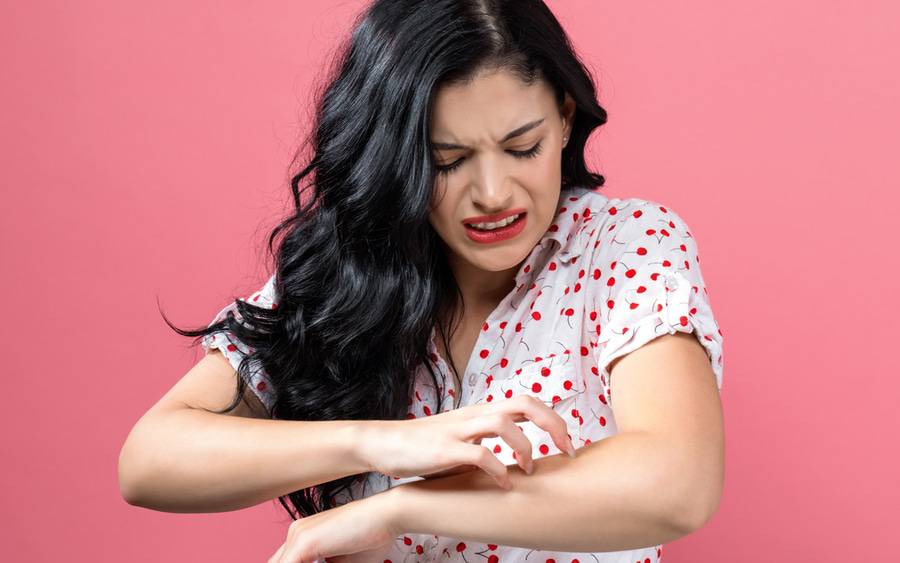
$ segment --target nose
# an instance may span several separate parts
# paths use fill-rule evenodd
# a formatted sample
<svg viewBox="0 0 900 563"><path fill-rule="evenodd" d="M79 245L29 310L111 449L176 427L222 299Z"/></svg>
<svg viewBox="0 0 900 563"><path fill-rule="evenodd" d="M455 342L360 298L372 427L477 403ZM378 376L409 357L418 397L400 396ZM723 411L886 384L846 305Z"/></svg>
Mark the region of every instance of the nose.
<svg viewBox="0 0 900 563"><path fill-rule="evenodd" d="M486 214L502 211L512 206L512 198L513 192L509 176L502 163L492 155L480 159L480 165L471 181L470 193L473 203Z"/></svg>

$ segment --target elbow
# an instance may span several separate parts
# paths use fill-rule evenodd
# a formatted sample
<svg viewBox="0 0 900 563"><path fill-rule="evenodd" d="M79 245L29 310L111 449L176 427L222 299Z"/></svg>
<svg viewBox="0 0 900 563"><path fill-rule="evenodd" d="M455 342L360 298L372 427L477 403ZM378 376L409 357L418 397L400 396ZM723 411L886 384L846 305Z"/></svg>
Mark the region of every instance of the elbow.
<svg viewBox="0 0 900 563"><path fill-rule="evenodd" d="M693 533L704 527L711 519L718 509L721 496L721 486L716 483L706 482L692 487L684 487L684 494L680 496L679 502L675 503L674 509L669 511L669 519L675 529L680 530L684 536Z"/></svg>
<svg viewBox="0 0 900 563"><path fill-rule="evenodd" d="M134 461L134 456L129 454L129 445L127 441L119 453L117 471L120 494L123 500L128 504L134 506L144 506L142 498L142 480L138 466Z"/></svg>

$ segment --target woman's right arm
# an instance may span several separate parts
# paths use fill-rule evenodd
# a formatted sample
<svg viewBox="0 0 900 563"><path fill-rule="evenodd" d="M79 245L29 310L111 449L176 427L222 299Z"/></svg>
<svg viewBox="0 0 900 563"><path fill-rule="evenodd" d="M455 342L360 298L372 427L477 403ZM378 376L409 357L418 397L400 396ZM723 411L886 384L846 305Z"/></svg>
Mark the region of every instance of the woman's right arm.
<svg viewBox="0 0 900 563"><path fill-rule="evenodd" d="M118 464L119 485L123 497L129 504L166 512L189 513L223 512L249 507L295 491L343 477L373 470L362 457L360 445L367 437L368 421L347 420L333 421L306 421L274 420L267 417L263 406L248 385L244 400L235 410L225 414L207 412L201 409L221 410L231 402L236 386L236 372L219 350L212 349L135 424L121 449Z"/></svg>

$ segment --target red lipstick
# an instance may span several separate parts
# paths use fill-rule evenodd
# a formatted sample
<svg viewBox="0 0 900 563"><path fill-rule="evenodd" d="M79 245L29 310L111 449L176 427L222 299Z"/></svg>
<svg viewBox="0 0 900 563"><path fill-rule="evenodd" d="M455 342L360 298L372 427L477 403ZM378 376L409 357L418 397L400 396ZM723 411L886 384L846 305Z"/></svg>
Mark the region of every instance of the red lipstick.
<svg viewBox="0 0 900 563"><path fill-rule="evenodd" d="M523 211L518 211L515 210L491 216L485 216L470 218L466 219L463 223L465 231L469 239L475 242L483 244L489 244L509 239L518 235L524 230L527 219L527 214ZM467 223L495 222L517 214L520 216L512 222L505 226L490 230L483 230L472 227Z"/></svg>

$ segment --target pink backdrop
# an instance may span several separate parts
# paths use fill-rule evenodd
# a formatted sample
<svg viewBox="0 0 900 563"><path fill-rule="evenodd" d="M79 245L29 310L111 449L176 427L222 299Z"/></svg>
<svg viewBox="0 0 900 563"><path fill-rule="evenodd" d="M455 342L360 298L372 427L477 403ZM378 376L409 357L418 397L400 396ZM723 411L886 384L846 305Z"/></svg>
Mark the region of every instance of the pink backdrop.
<svg viewBox="0 0 900 563"><path fill-rule="evenodd" d="M4 462L0 543L13 561L263 561L285 540L286 516L272 503L229 514L168 514L129 506L121 499L116 478L118 452L131 426L200 356L159 317L156 299L177 324L205 323L229 297L261 285L263 239L288 202L286 165L306 122L310 88L362 2L82 2L5 2L0 19L3 187L0 228L4 272L0 287L8 305L2 329L8 397L2 411ZM725 337L726 488L719 512L703 530L667 546L666 561L888 561L900 551L894 510L900 505L897 394L900 389L896 343L898 255L895 217L900 200L897 177L900 11L893 2L797 1L639 3L569 0L550 3L595 73L610 120L590 146L595 164L608 178L606 194L664 201L688 220L697 239L712 302Z"/></svg>

